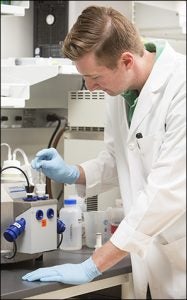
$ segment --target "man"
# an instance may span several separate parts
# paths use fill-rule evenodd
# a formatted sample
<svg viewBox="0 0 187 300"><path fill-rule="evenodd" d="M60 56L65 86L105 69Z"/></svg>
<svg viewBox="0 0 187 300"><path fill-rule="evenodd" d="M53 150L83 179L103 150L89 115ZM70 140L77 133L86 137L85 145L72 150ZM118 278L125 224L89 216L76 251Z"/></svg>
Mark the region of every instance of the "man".
<svg viewBox="0 0 187 300"><path fill-rule="evenodd" d="M87 260L80 264L70 264L40 269L23 276L24 280L58 281L66 283L81 284L92 280L121 260L130 253L131 258L135 296L139 299L145 299L148 285L153 299L185 299L185 186L185 103L186 99L185 76L185 57L172 49L168 43L159 44L153 43L144 45L134 26L123 15L111 8L92 6L84 10L79 17L64 41L63 49L64 55L74 61L77 69L84 78L87 87L90 91L97 90L103 90L108 94L106 112L107 119L105 131L105 139L106 149L99 154L97 158L86 162L78 166L67 165L55 149L44 149L37 153L36 157L32 162L32 166L37 170L41 168L45 175L56 181L71 184L76 183L78 192L82 196L91 196L106 191L115 185L119 185L124 208L125 217L109 241L100 248Z"/></svg>

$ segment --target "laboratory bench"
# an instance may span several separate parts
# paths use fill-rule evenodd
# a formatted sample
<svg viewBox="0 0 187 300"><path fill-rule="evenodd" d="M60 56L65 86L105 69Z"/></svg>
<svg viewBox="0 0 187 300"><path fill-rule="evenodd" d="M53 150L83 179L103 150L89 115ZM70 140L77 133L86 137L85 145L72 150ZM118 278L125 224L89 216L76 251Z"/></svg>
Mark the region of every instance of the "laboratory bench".
<svg viewBox="0 0 187 300"><path fill-rule="evenodd" d="M29 272L41 267L47 267L67 263L79 263L89 258L94 250L89 248L84 247L80 250L72 251L66 251L59 249L52 251L46 252L40 257L34 260L10 264L5 264L1 265L1 299L85 299L85 295L92 294L96 294L91 298L90 295L87 299L98 299L96 295L100 290L100 299L103 299L101 291L103 290L112 289L113 287L120 288L121 294L121 299L133 299L132 296L133 291L132 288L131 265L130 256L125 257L122 261L110 269L106 271L100 276L96 278L91 282L80 285L70 285L57 282L44 282L36 281L30 282L22 280L22 276ZM111 299L107 296L108 299Z"/></svg>

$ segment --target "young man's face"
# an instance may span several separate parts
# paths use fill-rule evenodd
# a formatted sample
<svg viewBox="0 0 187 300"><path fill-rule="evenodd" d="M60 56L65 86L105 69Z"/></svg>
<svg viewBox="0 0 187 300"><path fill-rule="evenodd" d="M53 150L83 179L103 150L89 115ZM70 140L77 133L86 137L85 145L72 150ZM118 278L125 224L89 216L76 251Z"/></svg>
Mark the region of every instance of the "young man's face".
<svg viewBox="0 0 187 300"><path fill-rule="evenodd" d="M120 94L126 90L130 89L130 83L132 79L132 69L128 63L126 63L121 57L118 61L117 67L112 70L106 67L107 66L98 65L96 61L95 57L93 53L88 53L81 58L75 62L76 67L79 73L84 77L86 86L88 90L92 91L97 90L101 90L105 91L108 95L114 96Z"/></svg>

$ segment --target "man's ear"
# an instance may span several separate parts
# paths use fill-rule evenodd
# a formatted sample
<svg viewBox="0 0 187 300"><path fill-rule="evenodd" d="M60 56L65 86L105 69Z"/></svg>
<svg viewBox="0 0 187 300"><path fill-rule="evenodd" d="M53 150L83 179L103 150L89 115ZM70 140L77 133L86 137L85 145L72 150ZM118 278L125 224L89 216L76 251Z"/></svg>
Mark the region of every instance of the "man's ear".
<svg viewBox="0 0 187 300"><path fill-rule="evenodd" d="M121 56L121 63L124 64L127 69L131 68L134 63L134 57L132 53L130 52L123 52Z"/></svg>

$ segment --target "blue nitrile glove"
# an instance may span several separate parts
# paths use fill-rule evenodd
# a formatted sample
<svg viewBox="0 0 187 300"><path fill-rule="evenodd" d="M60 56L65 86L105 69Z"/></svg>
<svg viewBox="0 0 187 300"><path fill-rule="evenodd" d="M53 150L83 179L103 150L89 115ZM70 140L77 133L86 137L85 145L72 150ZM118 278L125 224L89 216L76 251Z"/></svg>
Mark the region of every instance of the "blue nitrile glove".
<svg viewBox="0 0 187 300"><path fill-rule="evenodd" d="M36 157L32 160L31 165L34 169L38 170L41 168L42 172L48 177L59 183L65 183L72 184L76 182L80 175L80 172L78 167L74 165L70 165L66 164L55 148L50 148L48 149L44 149L40 151L36 154Z"/></svg>
<svg viewBox="0 0 187 300"><path fill-rule="evenodd" d="M92 281L94 278L102 274L97 268L94 262L93 261L92 256L85 261L79 264L64 264L51 267L44 268L40 268L32 272L27 274L22 277L23 280L32 281L38 280L43 281L55 281L64 283L69 284L76 284L74 285L83 284Z"/></svg>

